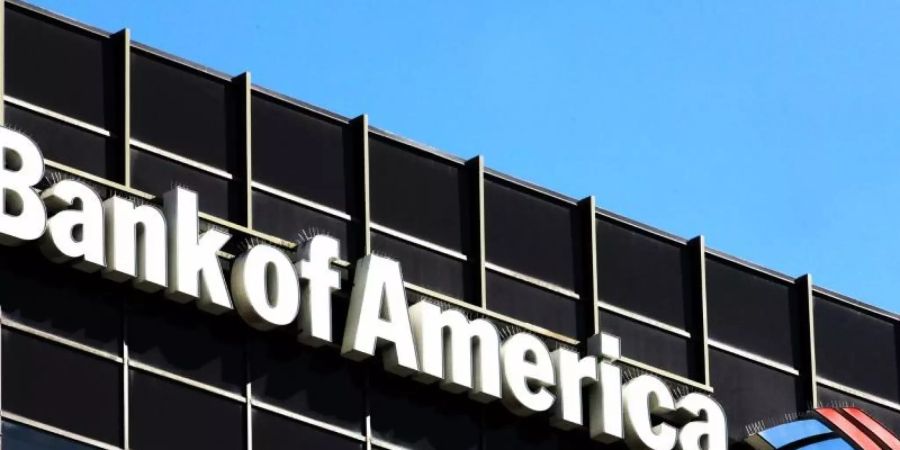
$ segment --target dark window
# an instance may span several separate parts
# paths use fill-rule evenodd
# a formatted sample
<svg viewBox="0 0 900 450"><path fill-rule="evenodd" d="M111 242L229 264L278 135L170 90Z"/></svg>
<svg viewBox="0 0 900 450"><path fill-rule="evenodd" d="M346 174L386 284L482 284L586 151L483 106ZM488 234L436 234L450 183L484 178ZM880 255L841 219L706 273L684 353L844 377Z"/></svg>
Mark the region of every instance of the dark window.
<svg viewBox="0 0 900 450"><path fill-rule="evenodd" d="M692 330L695 267L699 265L699 259L694 262L691 249L684 245L652 236L623 224L613 222L599 217L596 222L597 230L597 251L598 295L600 300L638 313L685 330Z"/></svg>
<svg viewBox="0 0 900 450"><path fill-rule="evenodd" d="M117 79L124 70L119 68L122 63L115 53L116 43L105 37L88 32L41 15L12 6L6 8L6 49L5 70L6 94L28 102L106 129L112 128L112 122L120 113L115 110Z"/></svg>
<svg viewBox="0 0 900 450"><path fill-rule="evenodd" d="M189 167L163 157L154 154L132 149L132 174L134 187L149 193L160 196L177 187L181 187L197 192L200 211L238 223L244 223L243 208L239 203L243 190L238 188L234 183L209 173Z"/></svg>
<svg viewBox="0 0 900 450"><path fill-rule="evenodd" d="M5 421L2 425L2 442L0 442L0 446L7 450L91 450L96 448L24 425L13 422Z"/></svg>
<svg viewBox="0 0 900 450"><path fill-rule="evenodd" d="M559 439L562 433L549 426L547 418L542 416L523 418L515 416L501 405L496 403L489 405L486 409L484 431L484 450L526 449L545 450L560 450L565 448ZM584 429L576 432L587 433Z"/></svg>
<svg viewBox="0 0 900 450"><path fill-rule="evenodd" d="M244 412L242 403L149 374L132 370L130 386L130 442L132 447L142 449L207 449L244 449Z"/></svg>
<svg viewBox="0 0 900 450"><path fill-rule="evenodd" d="M335 237L340 243L340 258L347 260L349 254L356 253L355 248L358 244L355 235L352 231L354 227L351 223L324 213L266 193L255 191L253 195L253 206L254 228L289 241L296 241L302 236L310 236L318 234L325 234Z"/></svg>
<svg viewBox="0 0 900 450"><path fill-rule="evenodd" d="M117 354L121 352L121 334L122 322L121 313L122 297L115 295L115 285L107 281L102 281L98 275L87 274L68 265L55 264L45 259L33 245L15 248L4 248L0 255L0 283L3 287L3 294L0 298L0 303L5 317L71 340ZM49 278L55 282L48 283Z"/></svg>
<svg viewBox="0 0 900 450"><path fill-rule="evenodd" d="M384 372L381 367L376 365L372 368L371 379L371 417L374 436L387 442L404 446L425 449L479 449L479 421L481 405L462 395L455 395L443 392L436 386L424 386L415 381Z"/></svg>
<svg viewBox="0 0 900 450"><path fill-rule="evenodd" d="M801 317L797 299L792 290L793 284L742 268L708 254L706 262L709 324L709 332L712 339L755 353L761 356L793 366L800 352L799 345L800 340L796 338Z"/></svg>
<svg viewBox="0 0 900 450"><path fill-rule="evenodd" d="M532 193L526 193L499 180L485 178L485 196L486 258L493 263L574 290L579 288L581 273L580 269L582 233L577 211L574 206L547 199Z"/></svg>
<svg viewBox="0 0 900 450"><path fill-rule="evenodd" d="M354 134L351 126L255 93L252 98L252 130L253 179L262 183L323 205L348 212L357 189L357 175L354 139L361 141L361 133Z"/></svg>
<svg viewBox="0 0 900 450"><path fill-rule="evenodd" d="M362 442L325 430L271 413L255 409L253 413L253 449L258 450L291 450L301 448L339 450L361 450L364 446Z"/></svg>
<svg viewBox="0 0 900 450"><path fill-rule="evenodd" d="M470 212L470 199L474 194L463 165L450 162L383 137L372 135L370 139L371 214L374 222L457 251L467 253L469 248Z"/></svg>
<svg viewBox="0 0 900 450"><path fill-rule="evenodd" d="M800 380L793 376L715 349L710 349L710 365L711 383L714 389L714 398L724 407L728 421L729 433L732 439L743 440L747 435L746 430L749 425L762 420L771 421L781 420L785 414L792 414L805 409L802 397Z"/></svg>
<svg viewBox="0 0 900 450"><path fill-rule="evenodd" d="M243 392L245 383L244 336L246 326L233 315L215 316L198 310L195 304L178 304L159 295L149 296L135 292L135 299L129 301L127 307L127 327L129 350L132 359L187 377L239 393Z"/></svg>
<svg viewBox="0 0 900 450"><path fill-rule="evenodd" d="M821 297L815 296L814 310L815 322L817 370L821 376L840 383L896 402L900 401L900 354L897 349L900 338L900 325L895 321L886 320Z"/></svg>
<svg viewBox="0 0 900 450"><path fill-rule="evenodd" d="M857 407L861 409L896 435L900 435L900 411L893 410L843 393L820 385L818 392L820 406L829 407Z"/></svg>
<svg viewBox="0 0 900 450"><path fill-rule="evenodd" d="M56 427L118 446L121 441L121 414L122 370L119 364L31 336L7 329L2 329L2 386L4 410Z"/></svg>
<svg viewBox="0 0 900 450"><path fill-rule="evenodd" d="M700 371L697 365L699 360L689 339L662 330L606 311L601 311L601 326L604 331L621 338L621 347L623 356L693 379L699 379Z"/></svg>
<svg viewBox="0 0 900 450"><path fill-rule="evenodd" d="M315 349L297 342L296 335L269 332L257 335L253 343L251 352L251 372L253 397L261 401L355 431L362 432L365 413L363 365L340 357L336 349L328 348ZM335 342L339 342L343 326L333 329Z"/></svg>
<svg viewBox="0 0 900 450"><path fill-rule="evenodd" d="M487 305L489 309L525 322L530 323L573 338L579 337L584 327L579 309L581 305L579 300L575 300L561 295L503 275L487 271Z"/></svg>
<svg viewBox="0 0 900 450"><path fill-rule="evenodd" d="M139 50L133 50L131 56L131 78L132 88L131 107L132 133L134 138L167 151L234 173L243 154L237 144L238 130L236 108L238 102L231 83L163 59Z"/></svg>
<svg viewBox="0 0 900 450"><path fill-rule="evenodd" d="M421 248L414 245L373 231L372 236L372 248L377 253L392 258L400 262L404 280L436 291L458 299L471 299L472 295L465 262L452 257Z"/></svg>
<svg viewBox="0 0 900 450"><path fill-rule="evenodd" d="M45 158L61 163L110 180L120 180L122 177L120 171L123 151L117 151L114 141L100 135L12 105L7 103L4 109L6 113L6 126L23 133L37 145Z"/></svg>

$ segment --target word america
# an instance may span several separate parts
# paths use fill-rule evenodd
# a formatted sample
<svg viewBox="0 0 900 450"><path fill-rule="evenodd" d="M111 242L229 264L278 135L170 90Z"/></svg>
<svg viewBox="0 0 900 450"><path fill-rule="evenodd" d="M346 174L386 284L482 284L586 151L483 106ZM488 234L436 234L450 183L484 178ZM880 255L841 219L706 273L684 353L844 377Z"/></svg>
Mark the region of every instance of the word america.
<svg viewBox="0 0 900 450"><path fill-rule="evenodd" d="M465 393L477 402L501 401L511 412L522 416L547 412L553 425L563 429L586 428L594 440L607 443L624 440L631 449L725 450L726 424L722 407L708 396L692 392L677 400L661 379L645 373L623 384L618 338L601 332L588 340L589 356L561 348L551 352L540 338L521 331L502 342L494 325L486 319L470 320L461 312L422 301L408 307L399 263L371 253L356 263L347 322L340 345L341 355L357 361L381 355L386 370L425 383L437 383L448 392ZM149 292L164 291L167 298L180 302L195 302L200 309L216 315L234 310L252 327L263 330L292 325L299 327L298 339L307 345L320 346L335 342L331 327L332 293L341 287L340 273L331 266L339 254L339 241L327 236L317 235L298 247L295 263L283 250L267 244L254 245L235 259L227 283L218 253L232 236L214 228L199 234L197 194L178 187L163 196L163 210L115 196L103 200L87 184L66 178L39 192L34 187L44 178L44 162L38 147L23 134L0 127L0 243L11 246L35 240L48 259L90 272L101 270L106 277L119 282L130 280L137 289Z"/></svg>

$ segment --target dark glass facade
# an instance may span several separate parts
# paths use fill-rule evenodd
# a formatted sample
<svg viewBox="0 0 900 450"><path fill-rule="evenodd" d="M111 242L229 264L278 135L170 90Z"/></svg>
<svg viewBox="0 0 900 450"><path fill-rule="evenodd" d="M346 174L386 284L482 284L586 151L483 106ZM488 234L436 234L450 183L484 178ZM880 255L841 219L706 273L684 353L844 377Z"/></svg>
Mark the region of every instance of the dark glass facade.
<svg viewBox="0 0 900 450"><path fill-rule="evenodd" d="M70 177L91 181L105 195L123 195L152 202L175 185L198 191L205 222L233 234L233 254L248 242L270 242L291 250L301 237L324 232L341 240L347 287L353 261L371 251L401 261L410 301L426 298L494 321L504 334L525 330L543 338L550 347L582 348L584 339L602 330L622 337L623 366L629 376L648 372L664 378L678 393L708 392L726 408L731 442L740 442L757 422L775 420L817 405L859 405L895 432L900 431L900 327L897 316L811 285L808 277L794 279L706 248L701 237L685 240L596 208L589 199L577 201L484 168L480 158L464 161L368 126L368 117L345 118L250 84L248 75L225 76L130 41L128 32L105 33L14 1L4 4L3 117L5 125L35 139L48 161L48 180ZM286 448L558 449L611 448L588 440L585 430L563 432L550 427L546 416L518 418L497 404L485 405L383 372L379 362L357 363L340 357L336 347L314 349L298 343L292 328L260 334L231 314L216 316L44 260L34 245L0 248L2 436L3 448L271 449ZM335 330L342 330L348 301L344 291L335 295Z"/></svg>

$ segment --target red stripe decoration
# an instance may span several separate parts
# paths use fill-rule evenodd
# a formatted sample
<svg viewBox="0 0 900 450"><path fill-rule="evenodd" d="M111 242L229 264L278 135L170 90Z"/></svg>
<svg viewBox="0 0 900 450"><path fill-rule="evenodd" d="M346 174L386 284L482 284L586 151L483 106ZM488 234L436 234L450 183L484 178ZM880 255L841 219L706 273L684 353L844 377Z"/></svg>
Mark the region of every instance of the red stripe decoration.
<svg viewBox="0 0 900 450"><path fill-rule="evenodd" d="M832 408L819 408L815 410L824 418L844 434L854 443L863 450L881 450L880 446L873 441L864 431L860 429L836 410Z"/></svg>
<svg viewBox="0 0 900 450"><path fill-rule="evenodd" d="M890 450L900 450L900 440L880 423L858 408L854 407L847 407L842 410L849 415L861 425L873 434L885 444Z"/></svg>

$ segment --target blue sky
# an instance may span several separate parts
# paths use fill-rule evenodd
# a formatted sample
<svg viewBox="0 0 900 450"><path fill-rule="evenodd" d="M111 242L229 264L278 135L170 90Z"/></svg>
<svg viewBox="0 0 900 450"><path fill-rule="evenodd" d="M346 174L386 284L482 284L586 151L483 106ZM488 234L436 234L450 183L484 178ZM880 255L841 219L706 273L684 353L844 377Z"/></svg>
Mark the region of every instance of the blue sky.
<svg viewBox="0 0 900 450"><path fill-rule="evenodd" d="M683 236L706 235L710 246L794 276L812 272L815 283L895 312L900 311L900 36L900 3L828 1L691 2L479 2L347 1L289 2L36 0L35 4L109 31L131 27L133 39L234 75L249 69L258 84L348 116L369 113L371 124L464 157L483 154L491 167L575 197L596 194L599 206Z"/></svg>

